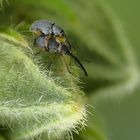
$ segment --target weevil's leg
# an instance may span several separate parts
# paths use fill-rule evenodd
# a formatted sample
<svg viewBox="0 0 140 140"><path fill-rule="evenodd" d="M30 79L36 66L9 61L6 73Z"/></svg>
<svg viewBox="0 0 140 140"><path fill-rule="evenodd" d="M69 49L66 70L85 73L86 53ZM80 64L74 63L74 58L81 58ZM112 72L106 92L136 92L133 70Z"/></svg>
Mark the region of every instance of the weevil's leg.
<svg viewBox="0 0 140 140"><path fill-rule="evenodd" d="M60 43L57 49L58 53L58 54L62 54L62 47Z"/></svg>
<svg viewBox="0 0 140 140"><path fill-rule="evenodd" d="M69 55L78 63L80 67L83 71L86 77L87 75L88 77L88 75L84 67L80 61L79 61L77 57L76 57L71 53L67 54Z"/></svg>
<svg viewBox="0 0 140 140"><path fill-rule="evenodd" d="M32 37L34 38L33 43L33 45L36 45L36 38Z"/></svg>
<svg viewBox="0 0 140 140"><path fill-rule="evenodd" d="M49 51L48 45L48 41L49 41L46 37L45 42L45 47L46 51Z"/></svg>
<svg viewBox="0 0 140 140"><path fill-rule="evenodd" d="M41 53L41 49L40 51L34 54L35 56Z"/></svg>
<svg viewBox="0 0 140 140"><path fill-rule="evenodd" d="M65 57L61 56L61 58L65 65L67 70L71 75L73 73L71 72L67 63L65 59Z"/></svg>
<svg viewBox="0 0 140 140"><path fill-rule="evenodd" d="M49 36L46 36L45 39L45 47L46 51L49 51L49 46L48 48L49 39L51 38L50 34Z"/></svg>
<svg viewBox="0 0 140 140"><path fill-rule="evenodd" d="M36 53L35 52L35 56L39 54L46 49L44 48L40 48L40 51Z"/></svg>
<svg viewBox="0 0 140 140"><path fill-rule="evenodd" d="M33 44L36 45L36 38L34 37ZM34 54L34 56L35 56L41 53L41 49L40 51ZM32 35L34 36L34 34Z"/></svg>
<svg viewBox="0 0 140 140"><path fill-rule="evenodd" d="M33 33L33 42L34 46L36 44L35 41L36 43L36 38L37 38L34 32Z"/></svg>

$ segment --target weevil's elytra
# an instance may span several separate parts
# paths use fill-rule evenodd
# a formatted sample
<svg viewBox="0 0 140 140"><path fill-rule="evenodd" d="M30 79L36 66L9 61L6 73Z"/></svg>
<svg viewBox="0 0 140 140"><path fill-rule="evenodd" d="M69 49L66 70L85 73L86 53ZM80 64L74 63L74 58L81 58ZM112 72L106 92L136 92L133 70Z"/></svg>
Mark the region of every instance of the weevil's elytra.
<svg viewBox="0 0 140 140"><path fill-rule="evenodd" d="M69 42L63 29L54 23L47 20L37 20L31 25L30 30L30 31L34 33L34 44L39 47L49 52L50 53L56 53L60 55L68 55L74 59L78 64L79 66L83 71L86 77L88 75L84 67L80 61L79 61L77 57L72 54L71 50L71 46Z"/></svg>
<svg viewBox="0 0 140 140"><path fill-rule="evenodd" d="M38 20L36 21L31 25L30 30L32 32L40 31L45 35L54 34L52 35L60 36L58 35L64 36L65 35L64 30L60 27L56 25L54 25L56 24L47 20Z"/></svg>
<svg viewBox="0 0 140 140"><path fill-rule="evenodd" d="M54 23L47 20L38 20L36 21L31 25L30 30L31 32L35 32L35 31L39 30L45 35L51 34L52 32L52 27L54 24Z"/></svg>

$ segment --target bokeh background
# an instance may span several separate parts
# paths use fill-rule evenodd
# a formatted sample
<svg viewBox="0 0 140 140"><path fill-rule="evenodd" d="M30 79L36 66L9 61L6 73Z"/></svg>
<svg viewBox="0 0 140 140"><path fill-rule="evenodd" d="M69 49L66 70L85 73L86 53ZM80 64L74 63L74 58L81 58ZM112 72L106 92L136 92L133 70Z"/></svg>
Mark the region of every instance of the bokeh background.
<svg viewBox="0 0 140 140"><path fill-rule="evenodd" d="M129 96L127 96L122 100L114 104L115 103L107 103L103 104L103 111L106 117L107 121L107 126L108 124L110 129L111 135L111 139L116 140L132 140L132 139L136 140L140 139L139 131L140 129L140 113L139 109L140 103L139 101L140 97L140 91L135 92ZM140 2L136 0L133 1L129 0L115 0L113 1L109 0L104 1L111 7L121 22L129 41L131 44L134 52L137 57L138 63L139 61L139 53L140 45L139 47L140 42L139 38L140 30L139 26L140 22L139 17L139 11L140 13L139 6Z"/></svg>
<svg viewBox="0 0 140 140"><path fill-rule="evenodd" d="M140 112L139 108L140 104L139 71L140 56L139 58L140 42L139 35L140 31L139 24L140 26L139 14L140 10L139 8L140 2L136 0L96 0L41 0L37 1L33 0L6 0L8 1L1 0L0 27L2 31L11 28L28 38L28 34L26 32L32 22L38 19L48 19L55 22L64 28L74 48L77 55L84 65L90 75L87 77L82 76L82 80L85 84L82 85L88 99L89 109L88 124L85 130L80 131L79 136L74 135L75 140L140 140ZM84 60L89 60L89 63Z"/></svg>

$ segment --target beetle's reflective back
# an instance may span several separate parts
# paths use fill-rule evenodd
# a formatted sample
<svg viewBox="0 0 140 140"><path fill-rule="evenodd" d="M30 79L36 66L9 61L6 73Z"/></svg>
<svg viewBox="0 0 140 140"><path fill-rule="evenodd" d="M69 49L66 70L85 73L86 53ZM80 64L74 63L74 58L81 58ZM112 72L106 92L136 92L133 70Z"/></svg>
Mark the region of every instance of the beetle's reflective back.
<svg viewBox="0 0 140 140"><path fill-rule="evenodd" d="M58 36L64 36L65 34L63 29L54 23L50 21L46 20L38 20L34 22L33 22L30 28L30 31L33 32L37 31L37 30L41 31L44 35L47 35L52 34Z"/></svg>
<svg viewBox="0 0 140 140"><path fill-rule="evenodd" d="M30 31L33 32L37 30L40 30L43 34L47 35L52 33L52 27L54 24L54 23L47 20L38 20L34 22L33 22L30 28Z"/></svg>

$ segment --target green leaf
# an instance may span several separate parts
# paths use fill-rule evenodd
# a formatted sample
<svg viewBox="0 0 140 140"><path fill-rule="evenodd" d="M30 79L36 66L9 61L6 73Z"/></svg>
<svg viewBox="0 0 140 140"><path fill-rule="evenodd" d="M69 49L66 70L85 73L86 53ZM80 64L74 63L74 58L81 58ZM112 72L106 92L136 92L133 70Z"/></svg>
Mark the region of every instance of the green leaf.
<svg viewBox="0 0 140 140"><path fill-rule="evenodd" d="M32 57L28 56L25 52L25 46L28 51L28 47L24 45L22 41L8 35L4 34L0 34L0 80L0 125L9 129L10 133L9 139L28 139L36 137L41 137L41 135L45 133L46 137L56 137L61 138L66 136L70 133L78 128L78 126L85 124L86 117L85 100L82 91L76 89L68 90L64 87L58 85L54 79L47 75L45 71L42 70L40 66L39 66L33 62Z"/></svg>

